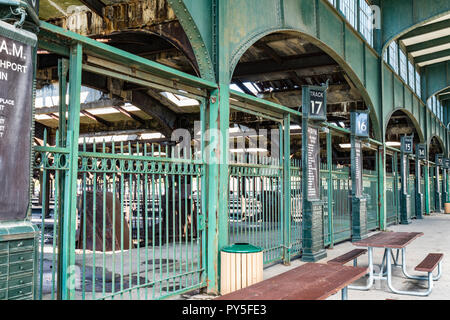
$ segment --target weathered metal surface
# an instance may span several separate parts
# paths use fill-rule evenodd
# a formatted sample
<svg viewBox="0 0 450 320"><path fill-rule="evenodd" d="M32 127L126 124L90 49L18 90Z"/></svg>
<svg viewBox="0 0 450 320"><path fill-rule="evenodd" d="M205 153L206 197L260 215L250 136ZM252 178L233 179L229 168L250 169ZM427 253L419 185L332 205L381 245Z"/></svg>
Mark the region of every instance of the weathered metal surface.
<svg viewBox="0 0 450 320"><path fill-rule="evenodd" d="M238 301L247 300L324 300L363 276L367 273L368 269L364 268L314 263L308 263L282 274L240 290L220 297L215 300L234 300Z"/></svg>
<svg viewBox="0 0 450 320"><path fill-rule="evenodd" d="M82 196L78 196L77 212L81 216L76 248L94 251L100 251L111 252L114 250L129 250L129 233L130 235L129 224L125 221L125 217L130 222L132 214L131 207L128 206L126 215L123 216L121 222L121 215L114 212L114 208L120 208L120 200L118 196L108 192L104 193L100 191L96 191L96 195L94 198L94 192L90 191L86 191ZM123 230L123 244L121 241L121 227Z"/></svg>

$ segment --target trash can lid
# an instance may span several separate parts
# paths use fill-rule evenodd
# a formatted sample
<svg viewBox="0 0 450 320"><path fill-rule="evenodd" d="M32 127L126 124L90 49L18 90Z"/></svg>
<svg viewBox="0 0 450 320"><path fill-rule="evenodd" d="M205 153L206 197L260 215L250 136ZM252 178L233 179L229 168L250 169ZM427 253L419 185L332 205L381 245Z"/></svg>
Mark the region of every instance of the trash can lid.
<svg viewBox="0 0 450 320"><path fill-rule="evenodd" d="M234 253L255 253L263 251L263 248L259 247L246 243L237 243L230 246L226 247L222 249L223 252Z"/></svg>

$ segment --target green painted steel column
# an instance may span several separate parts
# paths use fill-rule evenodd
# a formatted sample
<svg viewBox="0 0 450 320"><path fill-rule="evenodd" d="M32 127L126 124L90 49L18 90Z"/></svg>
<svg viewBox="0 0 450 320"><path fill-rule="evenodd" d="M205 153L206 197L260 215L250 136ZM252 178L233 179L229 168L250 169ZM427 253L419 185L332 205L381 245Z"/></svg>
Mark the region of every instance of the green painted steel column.
<svg viewBox="0 0 450 320"><path fill-rule="evenodd" d="M328 200L328 220L330 243L330 248L334 248L334 226L333 211L333 207L332 176L332 132L327 127L327 169L328 175L327 180L328 188L327 192Z"/></svg>
<svg viewBox="0 0 450 320"><path fill-rule="evenodd" d="M59 147L66 147L67 131L67 125L66 116L61 116L66 114L67 110L66 100L67 86L67 74L69 70L69 60L63 58L58 60L58 69L59 91ZM54 182L58 184L59 191L58 195L59 211L53 213L58 216L58 220L62 227L64 219L63 215L65 188L65 174L58 174L59 180ZM57 279L57 298L58 300L62 299L62 279L61 266L62 260L58 258ZM63 229L59 227L58 234L58 244L57 242L58 252L63 252L62 242L63 236Z"/></svg>
<svg viewBox="0 0 450 320"><path fill-rule="evenodd" d="M437 154L436 156L435 163L436 163L435 170L435 211L437 212L441 212L442 210L442 197L440 177L440 173L442 161L442 155Z"/></svg>
<svg viewBox="0 0 450 320"><path fill-rule="evenodd" d="M67 146L70 152L69 157L69 170L66 171L65 182L64 209L62 226L63 230L62 236L61 269L61 276L62 300L75 300L75 278L76 274L75 257L75 243L76 217L77 184L78 162L78 147L80 116L80 99L81 85L82 63L82 45L78 43L71 47L70 53L69 88L69 111L67 137Z"/></svg>
<svg viewBox="0 0 450 320"><path fill-rule="evenodd" d="M356 118L357 116L355 112L351 112L351 133L350 137L351 145L351 201L352 241L354 242L359 241L367 237L367 200L363 195L363 140L356 135Z"/></svg>
<svg viewBox="0 0 450 320"><path fill-rule="evenodd" d="M400 196L399 187L400 179L398 169L398 153L394 151L393 155L393 159L394 177L395 177L394 182L394 198L395 202L396 218L396 223L398 223L400 219L399 217L400 215Z"/></svg>
<svg viewBox="0 0 450 320"><path fill-rule="evenodd" d="M228 147L229 107L229 96L228 85L223 85L220 89L213 91L211 94L209 107L207 111L207 138L210 142L206 147L207 187L207 221L208 225L207 240L207 289L209 293L219 293L220 261L220 249L228 245Z"/></svg>
<svg viewBox="0 0 450 320"><path fill-rule="evenodd" d="M309 134L307 131L311 126L313 131L317 131L317 140L319 136L318 132L320 128L308 124L308 119L304 116L302 120L302 143L303 147L302 158L302 191L303 195L302 230L302 249L303 247L302 261L309 262L315 262L324 258L328 255L324 249L323 220L323 205L321 201L310 201L308 198L308 192L309 188L308 184L309 180L309 174L308 169L309 163L307 154Z"/></svg>
<svg viewBox="0 0 450 320"><path fill-rule="evenodd" d="M429 182L429 162L427 161L425 161L424 168L424 178L425 182L424 184L425 188L424 192L425 196L424 198L425 204L425 214L428 215L430 214L430 192L429 187L430 189Z"/></svg>
<svg viewBox="0 0 450 320"><path fill-rule="evenodd" d="M378 159L377 163L378 165L378 200L379 212L380 230L385 231L387 227L387 223L386 200L386 147L384 143L383 146L378 147Z"/></svg>
<svg viewBox="0 0 450 320"><path fill-rule="evenodd" d="M290 113L284 116L283 135L283 190L284 196L283 198L284 202L283 204L284 208L283 213L284 223L283 242L284 246L283 251L283 263L286 265L290 265L291 239L291 178L290 141L290 124L291 120Z"/></svg>
<svg viewBox="0 0 450 320"><path fill-rule="evenodd" d="M410 217L410 203L408 191L409 166L409 158L407 154L400 152L400 161L401 183L400 206L400 224L411 224Z"/></svg>
<svg viewBox="0 0 450 320"><path fill-rule="evenodd" d="M422 162L424 155L419 152L424 152L425 148L427 147L423 145L421 148L419 144L416 148L416 152L415 171L416 175L415 184L415 195L416 199L415 203L416 207L416 218L419 219L423 219L423 204L424 198L423 191L421 188L421 178Z"/></svg>

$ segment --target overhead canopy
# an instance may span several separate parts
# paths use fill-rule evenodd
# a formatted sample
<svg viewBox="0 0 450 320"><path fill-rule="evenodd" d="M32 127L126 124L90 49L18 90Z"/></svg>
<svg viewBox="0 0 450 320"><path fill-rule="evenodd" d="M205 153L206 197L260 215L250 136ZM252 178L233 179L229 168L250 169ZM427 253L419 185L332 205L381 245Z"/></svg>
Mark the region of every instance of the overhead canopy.
<svg viewBox="0 0 450 320"><path fill-rule="evenodd" d="M415 63L422 67L450 60L450 14L449 14L432 21L424 25L414 29L401 37L399 40L404 44L408 52L414 57Z"/></svg>

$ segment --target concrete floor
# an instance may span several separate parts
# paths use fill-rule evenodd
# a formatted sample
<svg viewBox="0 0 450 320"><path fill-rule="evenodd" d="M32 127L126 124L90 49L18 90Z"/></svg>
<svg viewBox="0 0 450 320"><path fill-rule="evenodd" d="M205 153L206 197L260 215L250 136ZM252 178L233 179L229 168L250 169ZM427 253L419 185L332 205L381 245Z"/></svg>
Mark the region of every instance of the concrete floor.
<svg viewBox="0 0 450 320"><path fill-rule="evenodd" d="M450 300L450 215L439 214L435 213L430 216L426 216L423 220L413 220L411 224L407 225L396 225L388 227L388 231L411 232L423 232L424 236L420 237L412 242L407 248L406 255L408 273L414 275L427 275L423 272L418 272L414 271L415 266L424 259L428 253L444 253L444 258L442 264L442 276L440 280L435 282L432 293L427 297L419 297L394 294L387 288L386 281L379 280L375 280L374 286L369 291L349 290L348 295L349 300ZM394 268L392 282L395 288L399 290L426 290L427 286L427 281L411 280L404 278L400 268ZM297 259L292 261L291 266L286 266L279 264L269 267L264 270L264 279L267 279L301 265L305 263ZM337 245L332 249L327 249L327 257L319 263L323 263L349 251L356 247L349 241ZM183 295L171 299L194 300L210 300L212 297L200 294L195 295ZM374 249L374 264L381 263L384 251L383 249ZM358 259L359 266L367 266L367 254ZM341 300L341 294L339 293L327 299L329 300ZM366 282L364 278L354 284L360 285ZM374 271L378 271L377 266Z"/></svg>

